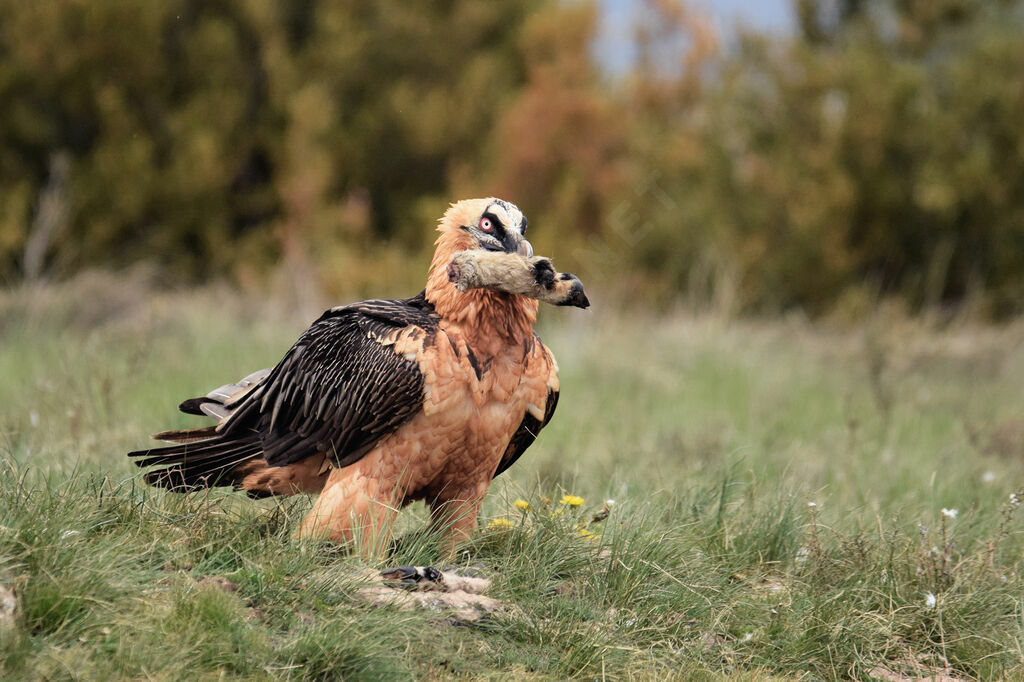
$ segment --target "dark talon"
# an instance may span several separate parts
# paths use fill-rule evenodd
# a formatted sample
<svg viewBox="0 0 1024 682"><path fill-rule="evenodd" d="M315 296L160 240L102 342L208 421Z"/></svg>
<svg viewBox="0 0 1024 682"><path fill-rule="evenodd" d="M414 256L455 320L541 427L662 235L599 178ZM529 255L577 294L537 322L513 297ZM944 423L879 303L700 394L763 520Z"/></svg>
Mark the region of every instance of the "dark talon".
<svg viewBox="0 0 1024 682"><path fill-rule="evenodd" d="M415 582L418 577L415 566L401 566L401 567L386 569L379 574L386 580L391 581L400 581L405 582L410 581Z"/></svg>
<svg viewBox="0 0 1024 682"><path fill-rule="evenodd" d="M536 262L534 266L534 276L537 284L549 290L554 286L556 273L549 260L544 259Z"/></svg>
<svg viewBox="0 0 1024 682"><path fill-rule="evenodd" d="M403 566L395 568L386 569L379 574L387 581L396 581L406 585L415 585L422 582L443 583L443 574L435 568L428 566L424 567L410 566Z"/></svg>

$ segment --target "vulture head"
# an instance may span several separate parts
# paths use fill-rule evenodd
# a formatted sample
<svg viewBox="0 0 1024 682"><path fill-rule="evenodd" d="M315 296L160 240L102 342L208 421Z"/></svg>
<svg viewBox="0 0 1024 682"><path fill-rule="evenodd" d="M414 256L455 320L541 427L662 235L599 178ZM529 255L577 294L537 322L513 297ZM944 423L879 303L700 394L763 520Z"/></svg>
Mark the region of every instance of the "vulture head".
<svg viewBox="0 0 1024 682"><path fill-rule="evenodd" d="M589 303L579 279L574 274L557 272L547 258L534 256L532 245L525 237L528 222L526 217L515 204L498 198L464 200L451 205L440 221L430 281L437 287L445 286L444 278L460 292L485 291L515 295L556 305L586 308Z"/></svg>

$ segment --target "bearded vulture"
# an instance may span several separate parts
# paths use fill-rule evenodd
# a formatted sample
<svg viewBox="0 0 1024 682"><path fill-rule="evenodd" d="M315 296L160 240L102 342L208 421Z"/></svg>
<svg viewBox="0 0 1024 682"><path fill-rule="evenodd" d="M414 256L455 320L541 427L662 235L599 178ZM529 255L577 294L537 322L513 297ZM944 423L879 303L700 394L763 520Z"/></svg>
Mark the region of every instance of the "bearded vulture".
<svg viewBox="0 0 1024 682"><path fill-rule="evenodd" d="M515 205L497 198L463 200L450 206L439 222L436 247L424 292L405 300L369 300L328 310L303 333L278 364L179 405L182 412L213 417L217 422L209 427L159 433L153 437L175 445L129 453L139 467L162 466L145 474L145 482L179 493L230 485L255 497L301 493L320 494L295 534L361 544L374 553L389 541L392 521L400 507L421 499L431 506L431 523L449 554L473 532L480 506L492 479L515 463L553 416L559 393L556 359L533 331L539 301L585 308L590 306L578 277L556 272L548 259L535 256L525 236L528 220Z"/></svg>

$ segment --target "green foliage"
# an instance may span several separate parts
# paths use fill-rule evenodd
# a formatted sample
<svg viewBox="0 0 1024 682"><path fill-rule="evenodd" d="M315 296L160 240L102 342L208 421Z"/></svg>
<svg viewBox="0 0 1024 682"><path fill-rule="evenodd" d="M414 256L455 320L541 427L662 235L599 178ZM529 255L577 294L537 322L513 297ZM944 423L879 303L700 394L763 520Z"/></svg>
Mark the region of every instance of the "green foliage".
<svg viewBox="0 0 1024 682"><path fill-rule="evenodd" d="M93 264L122 265L140 257L166 263L185 274L210 275L229 267L263 270L277 253L300 259L307 247L393 238L413 249L430 239L421 204L428 201L432 221L445 205L447 168L474 161L488 130L523 78L514 40L531 3L508 2L358 3L248 1L207 3L188 0L165 3L114 0L94 3L0 3L0 99L7 102L0 120L0 277L13 278L29 234L36 199L49 182L54 154L70 154L70 180L57 190L68 216L53 238L52 267L62 274Z"/></svg>
<svg viewBox="0 0 1024 682"><path fill-rule="evenodd" d="M796 1L796 36L743 34L728 49L700 13L681 0L652 0L637 11L636 64L623 78L607 78L594 59L600 14L594 2L327 2L96 0L34 3L0 0L0 179L0 281L66 276L87 267L155 260L179 279L231 276L246 285L261 282L277 263L337 295L417 288L424 268L408 264L429 249L432 225L449 200L496 193L518 201L533 219L535 245L587 278L669 302L680 297L726 309L860 313L879 297L898 296L914 311L967 301L970 309L995 318L1019 312L1024 295L1024 96L1018 82L1024 67L1024 4L1017 0Z"/></svg>
<svg viewBox="0 0 1024 682"><path fill-rule="evenodd" d="M717 62L715 81L687 108L679 96L660 103L640 120L645 126L661 123L642 164L652 170L668 201L656 202L646 220L653 232L642 252L645 266L684 287L710 267L719 277L734 278L740 305L769 310L797 306L813 311L827 310L848 295L900 294L915 309L986 293L992 314L1016 312L1024 289L1021 220L1024 168L1019 151L1024 135L1020 122L1024 104L1018 82L1024 59L1024 6L1017 2L844 2L829 24L818 2L800 2L803 36L790 41L745 34L735 54ZM674 144L662 144L669 133L696 115L704 119Z"/></svg>

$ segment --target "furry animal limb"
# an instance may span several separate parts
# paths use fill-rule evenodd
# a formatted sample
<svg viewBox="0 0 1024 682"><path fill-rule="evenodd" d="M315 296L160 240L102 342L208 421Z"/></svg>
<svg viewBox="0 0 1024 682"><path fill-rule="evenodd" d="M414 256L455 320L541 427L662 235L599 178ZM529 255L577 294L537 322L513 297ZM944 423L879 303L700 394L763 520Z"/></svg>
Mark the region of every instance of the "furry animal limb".
<svg viewBox="0 0 1024 682"><path fill-rule="evenodd" d="M547 257L525 257L516 253L496 252L475 249L458 252L452 259L447 269L448 278L460 291L481 288L529 297L554 305L589 308L589 301L585 295L582 283L574 274L557 272Z"/></svg>

